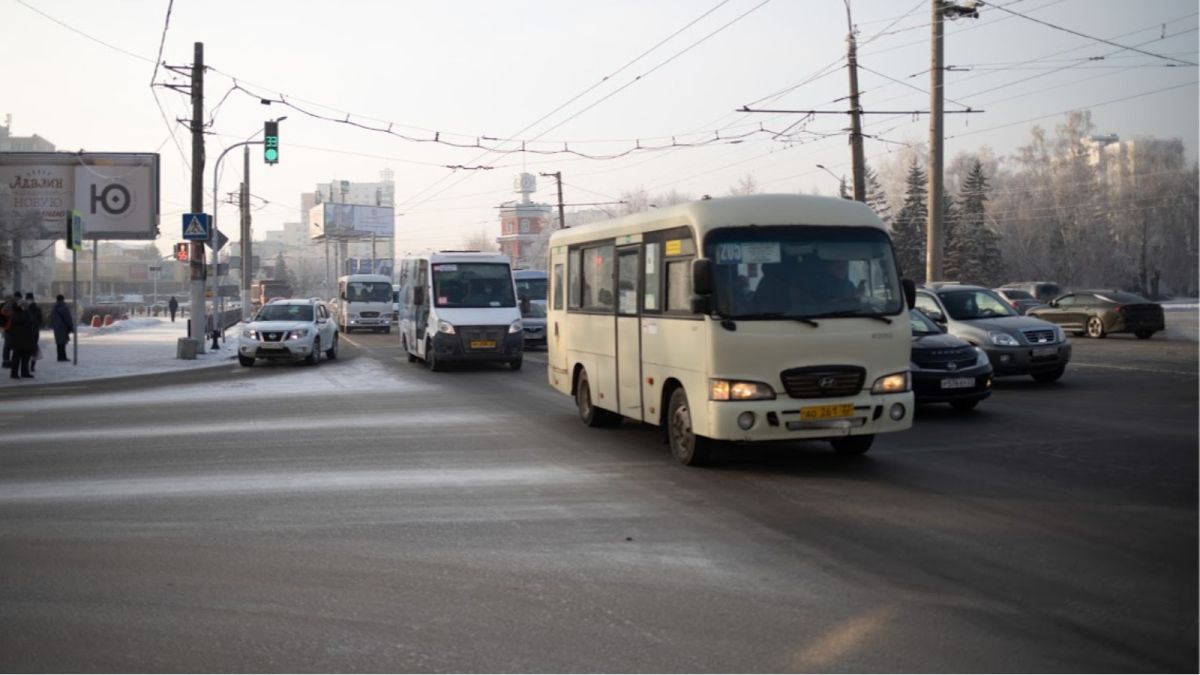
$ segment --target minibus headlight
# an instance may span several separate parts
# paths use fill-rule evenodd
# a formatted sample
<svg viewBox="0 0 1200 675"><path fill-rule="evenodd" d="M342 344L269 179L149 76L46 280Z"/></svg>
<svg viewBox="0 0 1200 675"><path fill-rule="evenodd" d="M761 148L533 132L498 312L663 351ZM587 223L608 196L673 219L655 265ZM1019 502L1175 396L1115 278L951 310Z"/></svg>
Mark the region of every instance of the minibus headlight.
<svg viewBox="0 0 1200 675"><path fill-rule="evenodd" d="M718 401L739 400L770 400L775 398L775 392L768 384L748 381L735 381L720 379L710 379L710 400Z"/></svg>
<svg viewBox="0 0 1200 675"><path fill-rule="evenodd" d="M910 390L910 375L909 371L904 371L883 376L877 379L874 383L871 390L873 394L879 394L900 393Z"/></svg>
<svg viewBox="0 0 1200 675"><path fill-rule="evenodd" d="M443 320L439 320L438 325L438 332L446 334L455 334L455 328L452 324L447 321Z"/></svg>
<svg viewBox="0 0 1200 675"><path fill-rule="evenodd" d="M523 322L519 319L512 322L509 327L508 332L510 334L514 334L523 332Z"/></svg>

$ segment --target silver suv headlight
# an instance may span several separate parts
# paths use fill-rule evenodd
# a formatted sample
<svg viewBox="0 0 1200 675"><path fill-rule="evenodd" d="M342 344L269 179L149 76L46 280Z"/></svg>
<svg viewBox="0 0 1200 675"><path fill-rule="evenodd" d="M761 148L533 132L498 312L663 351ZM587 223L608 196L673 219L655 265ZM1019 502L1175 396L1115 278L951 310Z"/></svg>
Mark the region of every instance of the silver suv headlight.
<svg viewBox="0 0 1200 675"><path fill-rule="evenodd" d="M1017 339L1008 333L996 331L993 331L988 333L989 340L993 345L1011 347L1021 346Z"/></svg>
<svg viewBox="0 0 1200 675"><path fill-rule="evenodd" d="M249 339L259 339L259 335L255 329L247 329L242 332L242 336Z"/></svg>
<svg viewBox="0 0 1200 675"><path fill-rule="evenodd" d="M306 328L290 331L288 334L287 339L291 340L305 338L310 334L310 330Z"/></svg>

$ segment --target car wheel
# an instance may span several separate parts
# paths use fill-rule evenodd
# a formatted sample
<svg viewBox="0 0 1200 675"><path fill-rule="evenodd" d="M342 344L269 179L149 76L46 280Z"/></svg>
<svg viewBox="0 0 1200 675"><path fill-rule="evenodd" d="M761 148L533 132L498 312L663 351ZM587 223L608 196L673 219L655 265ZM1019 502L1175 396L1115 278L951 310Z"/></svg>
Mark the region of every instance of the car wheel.
<svg viewBox="0 0 1200 675"><path fill-rule="evenodd" d="M979 399L972 399L970 400L962 400L952 401L950 404L952 408L958 411L963 412L971 411L975 409L979 403Z"/></svg>
<svg viewBox="0 0 1200 675"><path fill-rule="evenodd" d="M701 466L709 461L711 453L711 441L694 433L688 400L684 389L680 387L672 391L667 410L667 429L668 443L676 460L686 466Z"/></svg>
<svg viewBox="0 0 1200 675"><path fill-rule="evenodd" d="M1150 330L1139 330L1135 332L1136 338L1144 340L1152 337L1156 331Z"/></svg>
<svg viewBox="0 0 1200 675"><path fill-rule="evenodd" d="M1065 366L1064 366L1057 369L1050 371L1035 373L1032 374L1033 379L1038 382L1047 383L1055 382L1061 378L1065 372Z"/></svg>
<svg viewBox="0 0 1200 675"><path fill-rule="evenodd" d="M253 366L255 362L255 358L246 356L239 354L238 359L241 366L249 368Z"/></svg>
<svg viewBox="0 0 1200 675"><path fill-rule="evenodd" d="M873 433L868 435L848 436L829 440L833 448L837 453L845 455L859 455L864 454L869 450L873 443L874 437Z"/></svg>
<svg viewBox="0 0 1200 675"><path fill-rule="evenodd" d="M1103 322L1100 317L1094 316L1088 319L1086 326L1087 335L1092 338L1100 339L1105 337L1106 333L1104 327Z"/></svg>
<svg viewBox="0 0 1200 675"><path fill-rule="evenodd" d="M339 334L335 333L332 340L332 344L330 348L325 352L326 357L330 360L337 360L339 341L338 335Z"/></svg>
<svg viewBox="0 0 1200 675"><path fill-rule="evenodd" d="M444 367L438 360L431 341L427 339L426 344L426 349L425 362L428 369L433 372L443 371Z"/></svg>
<svg viewBox="0 0 1200 675"><path fill-rule="evenodd" d="M619 421L619 417L608 411L593 406L590 390L590 384L585 370L580 372L576 388L575 398L580 419L587 427L597 427L610 426Z"/></svg>
<svg viewBox="0 0 1200 675"><path fill-rule="evenodd" d="M509 366L511 370L516 371L521 370L522 366L523 359L518 358L509 362Z"/></svg>
<svg viewBox="0 0 1200 675"><path fill-rule="evenodd" d="M319 363L321 351L320 348L320 338L314 338L312 349L310 353L305 360L306 365L313 366L317 365Z"/></svg>

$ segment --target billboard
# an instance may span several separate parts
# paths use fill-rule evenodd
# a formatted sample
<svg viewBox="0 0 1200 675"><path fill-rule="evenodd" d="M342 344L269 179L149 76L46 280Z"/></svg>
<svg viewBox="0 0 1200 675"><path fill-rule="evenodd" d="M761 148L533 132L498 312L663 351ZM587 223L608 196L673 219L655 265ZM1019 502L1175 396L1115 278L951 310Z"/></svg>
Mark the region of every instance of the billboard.
<svg viewBox="0 0 1200 675"><path fill-rule="evenodd" d="M349 258L345 260L345 274L377 274L393 276L394 262L392 259L382 259L378 258L373 261L369 258Z"/></svg>
<svg viewBox="0 0 1200 675"><path fill-rule="evenodd" d="M394 212L392 207L346 204L326 202L312 207L309 215L311 239L336 238L353 238L368 237L373 234L380 237L391 238L394 233Z"/></svg>
<svg viewBox="0 0 1200 675"><path fill-rule="evenodd" d="M157 237L159 220L159 155L154 153L78 153L58 152L46 153L0 152L0 213L17 220L30 219L31 227L28 239L57 239L66 236L66 217L72 209L81 212L83 239L126 240L152 240Z"/></svg>

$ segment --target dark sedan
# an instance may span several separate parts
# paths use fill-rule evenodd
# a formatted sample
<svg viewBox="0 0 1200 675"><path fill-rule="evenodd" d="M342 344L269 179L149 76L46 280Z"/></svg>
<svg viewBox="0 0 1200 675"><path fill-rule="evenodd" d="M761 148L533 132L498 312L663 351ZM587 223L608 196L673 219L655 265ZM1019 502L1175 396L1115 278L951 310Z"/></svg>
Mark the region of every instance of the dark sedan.
<svg viewBox="0 0 1200 675"><path fill-rule="evenodd" d="M1019 314L1023 315L1027 314L1032 308L1043 306L1045 303L1035 297L1027 291L1021 289L1011 288L998 288L993 290L1013 307Z"/></svg>
<svg viewBox="0 0 1200 675"><path fill-rule="evenodd" d="M991 394L993 369L986 352L960 339L948 334L919 310L914 309L909 312L913 338L910 367L916 404L948 403L957 410L970 410Z"/></svg>
<svg viewBox="0 0 1200 675"><path fill-rule="evenodd" d="M1133 293L1107 290L1084 290L1066 294L1054 299L1046 306L1030 310L1029 315L1060 325L1065 330L1073 331L1077 335L1087 334L1091 338L1102 338L1111 333L1132 333L1139 339L1149 339L1154 333L1164 330L1164 313L1161 305Z"/></svg>

